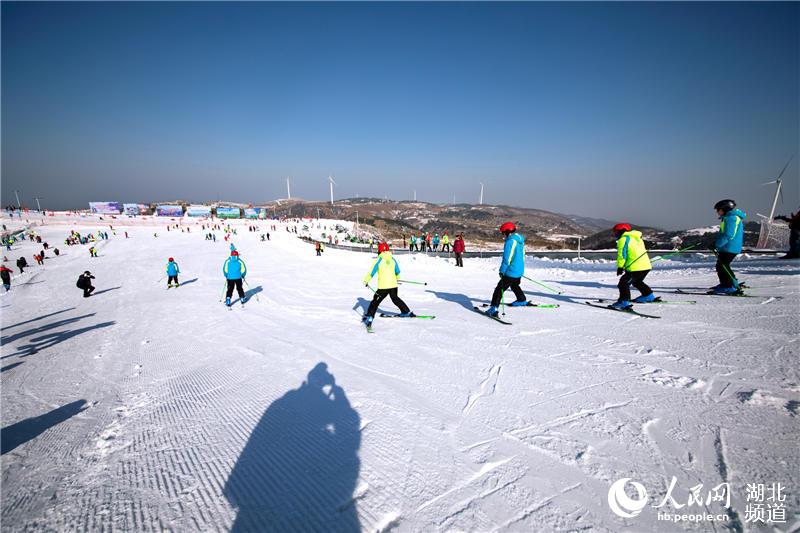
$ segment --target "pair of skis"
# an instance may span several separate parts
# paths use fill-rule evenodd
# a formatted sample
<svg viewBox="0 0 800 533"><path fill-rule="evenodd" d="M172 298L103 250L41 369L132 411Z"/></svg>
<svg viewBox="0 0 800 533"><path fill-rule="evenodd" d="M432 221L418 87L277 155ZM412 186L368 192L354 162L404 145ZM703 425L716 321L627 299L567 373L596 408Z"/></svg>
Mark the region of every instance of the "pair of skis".
<svg viewBox="0 0 800 533"><path fill-rule="evenodd" d="M481 304L481 307L475 306L474 305L473 310L478 313L495 321L504 325L512 325L512 323L504 320L496 316L491 316L486 313L483 309L488 308L490 304ZM538 304L528 301L527 305L521 306L511 306L509 307L522 308L556 308L560 307L559 304Z"/></svg>
<svg viewBox="0 0 800 533"><path fill-rule="evenodd" d="M426 315L404 316L399 315L401 314L380 313L379 317L388 318L406 318L429 319L431 320L436 318L436 315ZM368 333L375 333L371 323L369 325L365 324Z"/></svg>

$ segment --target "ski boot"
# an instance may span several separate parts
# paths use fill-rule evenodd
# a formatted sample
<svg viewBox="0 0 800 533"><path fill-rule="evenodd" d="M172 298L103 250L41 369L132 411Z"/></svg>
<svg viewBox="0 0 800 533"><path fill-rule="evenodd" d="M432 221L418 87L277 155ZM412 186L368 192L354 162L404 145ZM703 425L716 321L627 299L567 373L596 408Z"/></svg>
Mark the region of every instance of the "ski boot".
<svg viewBox="0 0 800 533"><path fill-rule="evenodd" d="M525 300L521 301L514 301L513 303L509 304L511 307L515 307L528 306L528 302Z"/></svg>
<svg viewBox="0 0 800 533"><path fill-rule="evenodd" d="M402 313L398 315L401 317L408 317L412 318L417 316L412 312L409 311L408 313Z"/></svg>
<svg viewBox="0 0 800 533"><path fill-rule="evenodd" d="M618 310L625 310L629 309L633 307L631 302L626 300L620 300L609 306L611 308Z"/></svg>
<svg viewBox="0 0 800 533"><path fill-rule="evenodd" d="M656 301L656 296L652 293L648 294L650 295L642 295L638 297L633 300L634 303L648 303Z"/></svg>
<svg viewBox="0 0 800 533"><path fill-rule="evenodd" d="M492 317L496 317L495 318L499 316L498 313L497 307L493 306L490 306L485 312L488 316Z"/></svg>
<svg viewBox="0 0 800 533"><path fill-rule="evenodd" d="M241 298L240 297L240 301L241 305L243 305L248 301L248 297L246 296Z"/></svg>
<svg viewBox="0 0 800 533"><path fill-rule="evenodd" d="M231 300L229 297L225 299L225 305L229 307L231 306Z"/></svg>
<svg viewBox="0 0 800 533"><path fill-rule="evenodd" d="M366 327L371 328L374 317L368 315L364 315L362 318L362 322L364 323Z"/></svg>
<svg viewBox="0 0 800 533"><path fill-rule="evenodd" d="M712 292L712 294L719 295L733 295L737 294L741 292L737 287L719 287Z"/></svg>

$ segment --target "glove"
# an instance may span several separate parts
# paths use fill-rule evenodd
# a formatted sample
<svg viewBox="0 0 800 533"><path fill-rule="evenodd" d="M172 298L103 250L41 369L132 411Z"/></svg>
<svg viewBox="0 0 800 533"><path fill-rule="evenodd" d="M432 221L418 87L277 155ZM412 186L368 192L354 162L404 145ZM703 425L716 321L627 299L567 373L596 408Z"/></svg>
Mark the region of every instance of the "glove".
<svg viewBox="0 0 800 533"><path fill-rule="evenodd" d="M618 266L616 274L617 276L621 276L624 272L624 269Z"/></svg>
<svg viewBox="0 0 800 533"><path fill-rule="evenodd" d="M363 279L365 286L368 285L371 280L372 277L369 275L365 275Z"/></svg>

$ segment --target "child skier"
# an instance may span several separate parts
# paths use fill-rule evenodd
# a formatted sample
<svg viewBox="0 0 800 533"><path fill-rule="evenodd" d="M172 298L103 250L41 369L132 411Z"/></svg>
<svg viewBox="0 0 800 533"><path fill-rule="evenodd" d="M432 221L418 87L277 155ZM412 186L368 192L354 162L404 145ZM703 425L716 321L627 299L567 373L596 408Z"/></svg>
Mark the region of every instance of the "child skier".
<svg viewBox="0 0 800 533"><path fill-rule="evenodd" d="M370 328L379 304L388 296L399 309L401 317L416 317L398 295L397 280L400 274L400 269L398 263L392 256L389 245L385 242L381 242L378 246L378 257L367 274L363 278L364 285L368 286L372 278L377 274L378 278L378 287L366 313L362 319L366 326Z"/></svg>
<svg viewBox="0 0 800 533"><path fill-rule="evenodd" d="M495 318L499 315L497 308L501 301L503 294L507 289L511 288L517 299L511 306L524 306L528 305L526 297L519 284L524 273L524 237L516 232L516 226L511 222L506 222L500 226L499 230L505 237L504 253L499 271L500 279L494 291L490 306L485 313Z"/></svg>
<svg viewBox="0 0 800 533"><path fill-rule="evenodd" d="M242 306L247 300L242 284L247 272L246 264L239 258L239 252L234 249L226 260L223 266L223 272L227 281L227 287L225 305L230 307L234 286L236 287Z"/></svg>
<svg viewBox="0 0 800 533"><path fill-rule="evenodd" d="M0 268L0 279L2 279L2 283L4 287L7 292L11 289L11 275L12 271L3 264Z"/></svg>
<svg viewBox="0 0 800 533"><path fill-rule="evenodd" d="M619 292L619 300L610 306L619 310L632 308L630 288L632 283L642 294L633 301L639 303L646 303L654 301L655 297L650 287L644 283L644 279L652 268L648 254L640 232L633 230L628 223L618 223L613 228L617 244L617 275L622 276L618 284Z"/></svg>
<svg viewBox="0 0 800 533"><path fill-rule="evenodd" d="M170 257L166 266L166 273L168 277L168 281L167 288L171 288L173 280L176 288L179 287L178 275L180 272L178 264L174 260L174 258Z"/></svg>
<svg viewBox="0 0 800 533"><path fill-rule="evenodd" d="M87 299L95 289L95 287L91 285L91 280L95 279L89 271L85 271L82 275L80 275L77 281L76 286L83 290L83 297Z"/></svg>
<svg viewBox="0 0 800 533"><path fill-rule="evenodd" d="M716 269L720 284L710 290L715 294L728 295L737 293L741 291L738 281L730 266L733 260L742 250L744 227L743 221L746 217L745 213L738 209L734 200L726 199L716 203L714 207L721 221L718 235L715 242L714 249L717 256Z"/></svg>

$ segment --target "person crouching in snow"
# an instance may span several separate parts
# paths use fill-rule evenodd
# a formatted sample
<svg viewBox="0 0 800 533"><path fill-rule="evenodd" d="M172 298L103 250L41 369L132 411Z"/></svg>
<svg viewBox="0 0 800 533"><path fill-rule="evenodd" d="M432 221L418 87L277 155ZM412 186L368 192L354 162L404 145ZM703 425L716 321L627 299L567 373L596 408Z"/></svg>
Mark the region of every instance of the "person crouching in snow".
<svg viewBox="0 0 800 533"><path fill-rule="evenodd" d="M497 308L501 302L503 294L510 287L516 296L516 301L509 305L514 306L524 306L528 305L526 297L519 284L524 273L524 237L516 232L516 226L511 222L506 222L500 226L499 230L505 237L504 251L499 271L500 279L493 293L490 306L485 313L495 318L499 315Z"/></svg>
<svg viewBox="0 0 800 533"><path fill-rule="evenodd" d="M363 319L367 327L371 325L378 307L387 295L399 309L401 317L412 317L416 316L398 295L398 289L397 280L400 274L400 269L397 262L393 257L389 245L385 242L381 242L378 246L378 257L367 274L362 278L366 287L377 273L378 279L378 287Z"/></svg>
<svg viewBox="0 0 800 533"><path fill-rule="evenodd" d="M166 266L166 273L168 277L168 281L167 288L171 288L173 280L176 288L179 287L178 275L180 272L179 267L172 257L170 257Z"/></svg>
<svg viewBox="0 0 800 533"><path fill-rule="evenodd" d="M239 252L234 249L226 260L223 266L223 272L227 281L227 288L225 305L230 307L234 286L236 287L242 306L247 300L242 284L247 272L246 264L239 258Z"/></svg>
<svg viewBox="0 0 800 533"><path fill-rule="evenodd" d="M76 284L77 287L83 290L84 294L83 295L84 298L88 298L95 289L90 280L95 279L89 271L85 271L82 275L80 275Z"/></svg>
<svg viewBox="0 0 800 533"><path fill-rule="evenodd" d="M650 260L640 231L634 231L628 223L618 223L613 229L617 242L617 275L622 276L618 284L619 292L619 300L610 306L622 310L632 308L630 287L631 283L642 294L633 301L639 303L646 303L654 301L655 297L651 288L644 283L644 279L652 268Z"/></svg>

